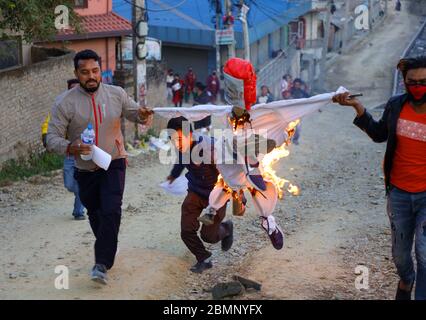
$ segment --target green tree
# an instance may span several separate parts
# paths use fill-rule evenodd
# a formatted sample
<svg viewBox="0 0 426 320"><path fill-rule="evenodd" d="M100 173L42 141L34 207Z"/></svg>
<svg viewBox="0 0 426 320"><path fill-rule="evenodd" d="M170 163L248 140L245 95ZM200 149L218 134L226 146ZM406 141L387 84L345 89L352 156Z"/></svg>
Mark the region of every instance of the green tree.
<svg viewBox="0 0 426 320"><path fill-rule="evenodd" d="M27 42L52 40L54 36L58 31L55 27L55 20L57 16L55 13L55 8L60 5L64 5L68 7L69 11L69 25L78 32L80 31L79 18L73 9L74 0L0 0L0 38L7 38L7 31L17 32L22 33L23 39Z"/></svg>

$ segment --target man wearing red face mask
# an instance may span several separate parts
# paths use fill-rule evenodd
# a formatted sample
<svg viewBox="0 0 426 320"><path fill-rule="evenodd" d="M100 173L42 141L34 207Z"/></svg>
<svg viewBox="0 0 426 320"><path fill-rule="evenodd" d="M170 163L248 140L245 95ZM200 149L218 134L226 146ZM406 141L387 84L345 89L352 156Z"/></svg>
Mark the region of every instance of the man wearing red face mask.
<svg viewBox="0 0 426 320"><path fill-rule="evenodd" d="M403 75L407 93L391 98L385 108L382 118L377 122L357 99L350 99L348 93L338 95L332 100L342 105L351 106L358 112L354 123L371 137L373 141L378 143L387 141L387 148L384 163L385 178L388 201L388 214L390 219L392 232L392 250L393 258L400 279L396 295L396 300L410 300L412 288L416 284L415 295L415 300L426 300L426 56L416 58L402 59L397 66ZM411 253L414 242L417 265L417 276L415 271Z"/></svg>

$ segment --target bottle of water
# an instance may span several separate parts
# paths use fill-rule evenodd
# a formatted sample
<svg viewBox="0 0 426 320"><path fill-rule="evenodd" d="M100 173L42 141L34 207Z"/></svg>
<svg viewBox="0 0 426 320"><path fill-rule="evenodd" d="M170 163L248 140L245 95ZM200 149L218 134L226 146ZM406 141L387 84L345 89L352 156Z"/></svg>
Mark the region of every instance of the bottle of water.
<svg viewBox="0 0 426 320"><path fill-rule="evenodd" d="M88 127L87 127L81 135L81 139L83 144L90 145L92 146L94 144L95 140L95 132L92 126L93 125L89 123ZM82 160L83 160L87 161L92 159L92 155L93 151L90 151L92 152L88 155L81 155Z"/></svg>

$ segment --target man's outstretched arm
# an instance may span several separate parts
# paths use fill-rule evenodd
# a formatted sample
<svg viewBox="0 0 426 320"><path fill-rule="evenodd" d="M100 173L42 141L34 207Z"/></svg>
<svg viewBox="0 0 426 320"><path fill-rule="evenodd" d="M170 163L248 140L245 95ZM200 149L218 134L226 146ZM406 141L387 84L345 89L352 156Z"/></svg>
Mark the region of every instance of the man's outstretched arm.
<svg viewBox="0 0 426 320"><path fill-rule="evenodd" d="M353 107L356 112L357 116L354 121L354 124L362 130L375 142L379 143L387 141L388 137L388 132L387 121L389 114L390 107L389 104L386 107L381 119L378 121L375 120L358 99L349 98L350 93L346 92L348 93L339 94L333 97L333 102L337 103L343 106L349 106Z"/></svg>

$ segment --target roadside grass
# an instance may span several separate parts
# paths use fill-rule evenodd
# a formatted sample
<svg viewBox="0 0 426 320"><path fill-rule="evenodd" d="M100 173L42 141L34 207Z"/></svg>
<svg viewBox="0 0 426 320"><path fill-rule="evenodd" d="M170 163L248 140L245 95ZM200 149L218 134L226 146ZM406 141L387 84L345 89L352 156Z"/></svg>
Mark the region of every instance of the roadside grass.
<svg viewBox="0 0 426 320"><path fill-rule="evenodd" d="M24 158L8 160L1 165L0 172L0 187L10 185L12 182L25 179L37 175L49 176L51 171L57 170L63 167L63 161L64 157L51 153L44 152L31 154L28 159L24 159Z"/></svg>

